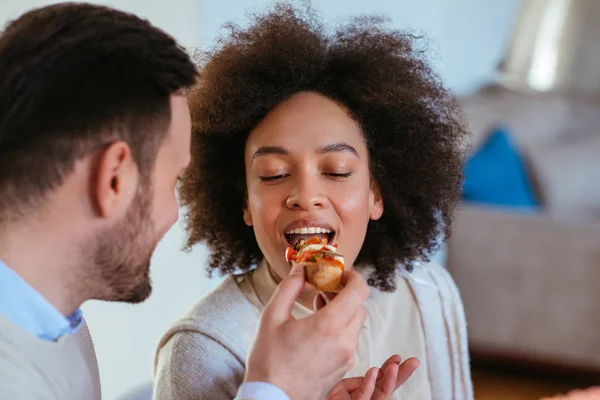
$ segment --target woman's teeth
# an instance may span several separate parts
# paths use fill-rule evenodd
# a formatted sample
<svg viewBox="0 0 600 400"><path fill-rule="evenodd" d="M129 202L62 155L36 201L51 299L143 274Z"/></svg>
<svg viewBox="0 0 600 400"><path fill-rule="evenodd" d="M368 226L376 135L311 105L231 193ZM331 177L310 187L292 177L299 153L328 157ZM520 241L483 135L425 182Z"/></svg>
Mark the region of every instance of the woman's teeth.
<svg viewBox="0 0 600 400"><path fill-rule="evenodd" d="M284 233L287 235L296 234L315 234L322 233L327 234L331 233L331 230L319 227L304 227L302 228L297 228Z"/></svg>

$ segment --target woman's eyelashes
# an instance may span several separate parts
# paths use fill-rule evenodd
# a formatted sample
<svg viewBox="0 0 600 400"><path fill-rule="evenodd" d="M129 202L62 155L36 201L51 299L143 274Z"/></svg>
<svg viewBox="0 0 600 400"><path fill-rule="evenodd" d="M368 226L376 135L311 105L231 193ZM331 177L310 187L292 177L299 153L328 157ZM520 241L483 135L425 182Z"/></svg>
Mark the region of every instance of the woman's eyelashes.
<svg viewBox="0 0 600 400"><path fill-rule="evenodd" d="M352 174L351 172L341 173L338 172L334 173L326 173L324 174L334 179L342 179L349 178Z"/></svg>
<svg viewBox="0 0 600 400"><path fill-rule="evenodd" d="M259 176L260 181L265 182L276 182L284 180L292 175L288 173L283 174L263 175ZM342 180L348 178L352 175L352 172L323 172L322 175L330 178L336 180Z"/></svg>
<svg viewBox="0 0 600 400"><path fill-rule="evenodd" d="M260 181L265 182L274 182L281 181L291 175L289 174L276 174L278 175L263 176L259 176Z"/></svg>

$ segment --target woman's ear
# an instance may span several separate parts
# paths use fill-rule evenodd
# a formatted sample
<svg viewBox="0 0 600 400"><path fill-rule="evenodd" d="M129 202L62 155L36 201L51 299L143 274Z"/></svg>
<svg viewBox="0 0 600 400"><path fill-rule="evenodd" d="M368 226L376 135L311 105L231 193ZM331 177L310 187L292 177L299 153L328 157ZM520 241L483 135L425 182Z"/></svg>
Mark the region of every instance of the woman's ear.
<svg viewBox="0 0 600 400"><path fill-rule="evenodd" d="M248 208L246 206L243 210L243 218L246 225L250 227L253 226L252 217L252 216Z"/></svg>
<svg viewBox="0 0 600 400"><path fill-rule="evenodd" d="M380 219L384 211L384 207L380 189L378 183L372 180L371 184L369 200L370 204L370 212L369 216L371 220L376 220Z"/></svg>
<svg viewBox="0 0 600 400"><path fill-rule="evenodd" d="M252 215L249 209L248 204L247 198L248 198L247 192L246 191L244 199L243 212L243 218L246 225L250 227L253 226L252 217Z"/></svg>

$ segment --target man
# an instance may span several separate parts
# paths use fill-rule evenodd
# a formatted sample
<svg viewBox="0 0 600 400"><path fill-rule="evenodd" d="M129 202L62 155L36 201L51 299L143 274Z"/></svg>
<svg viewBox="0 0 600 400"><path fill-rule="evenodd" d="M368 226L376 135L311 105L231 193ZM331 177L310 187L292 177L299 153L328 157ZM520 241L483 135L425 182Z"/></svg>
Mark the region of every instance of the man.
<svg viewBox="0 0 600 400"><path fill-rule="evenodd" d="M90 299L138 303L150 296L149 261L155 246L179 216L175 195L177 181L189 162L191 126L185 90L195 82L197 72L191 60L172 38L135 16L103 7L84 4L60 4L31 11L9 24L0 37L0 257L0 399L100 399L97 365L92 341L80 311L81 304ZM314 393L332 388L350 368L369 290L356 273L349 275L344 292L312 317L298 322L290 317L290 310L303 285L303 270L295 270L284 282L262 318L259 335L249 356L246 380L237 398L270 399L308 399ZM292 341L288 332L293 328L299 340ZM352 315L353 325L346 323Z"/></svg>

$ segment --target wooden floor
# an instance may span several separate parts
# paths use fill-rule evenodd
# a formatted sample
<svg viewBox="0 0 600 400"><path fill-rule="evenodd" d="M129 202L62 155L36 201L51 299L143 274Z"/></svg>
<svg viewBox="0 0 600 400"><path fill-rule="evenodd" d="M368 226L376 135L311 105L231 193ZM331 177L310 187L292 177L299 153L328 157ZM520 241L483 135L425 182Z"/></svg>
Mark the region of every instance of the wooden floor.
<svg viewBox="0 0 600 400"><path fill-rule="evenodd" d="M525 374L521 371L517 372L511 372L504 369L500 370L487 367L475 367L472 372L474 385L475 397L476 400L538 400L543 397L549 397L558 394L564 394L570 390L579 388L582 389L593 385L593 382L584 380L576 380L572 378L557 377L553 375L531 374Z"/></svg>

